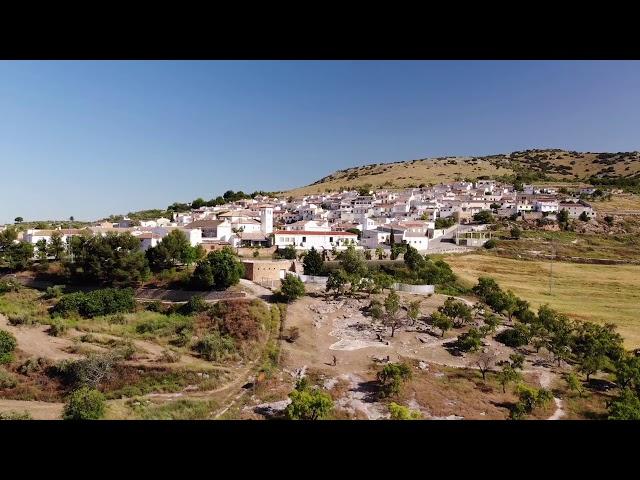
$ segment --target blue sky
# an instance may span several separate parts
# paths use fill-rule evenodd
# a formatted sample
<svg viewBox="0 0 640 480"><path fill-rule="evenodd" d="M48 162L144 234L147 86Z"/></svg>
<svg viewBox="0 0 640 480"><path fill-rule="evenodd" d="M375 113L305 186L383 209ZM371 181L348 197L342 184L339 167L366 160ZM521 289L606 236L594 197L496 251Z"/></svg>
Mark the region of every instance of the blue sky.
<svg viewBox="0 0 640 480"><path fill-rule="evenodd" d="M366 164L445 155L481 155L533 148L563 148L582 151L640 151L640 62L513 61L210 61L30 62L0 61L0 224L20 215L29 220L76 217L87 221L115 213L166 206L174 201L189 201L200 196L208 200L228 189L249 191L285 189L308 184L337 169Z"/></svg>

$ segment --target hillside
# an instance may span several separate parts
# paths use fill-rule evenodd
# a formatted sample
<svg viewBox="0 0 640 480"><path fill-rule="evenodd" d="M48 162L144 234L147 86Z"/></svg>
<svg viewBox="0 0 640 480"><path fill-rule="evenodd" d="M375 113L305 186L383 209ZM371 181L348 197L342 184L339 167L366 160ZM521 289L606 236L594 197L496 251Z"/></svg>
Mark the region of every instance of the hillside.
<svg viewBox="0 0 640 480"><path fill-rule="evenodd" d="M290 195L301 195L361 186L369 184L375 188L400 188L484 177L514 176L518 174L526 181L583 181L592 176L607 178L630 177L640 174L640 152L601 153L568 151L556 149L532 150L480 157L451 157L429 158L397 162L366 165L337 171L307 186L288 191Z"/></svg>

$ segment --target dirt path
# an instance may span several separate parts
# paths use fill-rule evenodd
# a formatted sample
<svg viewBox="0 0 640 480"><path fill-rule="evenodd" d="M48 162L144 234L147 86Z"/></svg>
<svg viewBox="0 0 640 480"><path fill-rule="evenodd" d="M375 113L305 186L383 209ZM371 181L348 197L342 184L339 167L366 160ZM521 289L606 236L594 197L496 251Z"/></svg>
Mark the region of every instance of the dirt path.
<svg viewBox="0 0 640 480"><path fill-rule="evenodd" d="M67 359L77 359L82 357L80 355L68 353L64 350L74 345L71 340L64 338L50 336L47 332L49 327L45 325L27 326L14 326L10 325L6 316L0 314L0 328L12 333L16 338L19 349L28 355L38 357L44 357L55 361Z"/></svg>
<svg viewBox="0 0 640 480"><path fill-rule="evenodd" d="M554 373L547 370L539 370L539 379L541 387L548 389L550 388L555 375ZM563 408L563 403L561 399L555 396L553 399L556 406L556 411L546 420L558 420L566 415L566 413Z"/></svg>

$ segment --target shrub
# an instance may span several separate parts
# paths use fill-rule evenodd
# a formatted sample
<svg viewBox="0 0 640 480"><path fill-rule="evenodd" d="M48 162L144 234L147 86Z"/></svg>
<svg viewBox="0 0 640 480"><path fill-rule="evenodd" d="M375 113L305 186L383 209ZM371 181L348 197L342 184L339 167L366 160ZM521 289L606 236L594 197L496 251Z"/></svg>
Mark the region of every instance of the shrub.
<svg viewBox="0 0 640 480"><path fill-rule="evenodd" d="M32 325L38 323L35 317L29 314L12 314L8 316L8 323L14 326L23 325Z"/></svg>
<svg viewBox="0 0 640 480"><path fill-rule="evenodd" d="M501 332L496 336L496 340L510 347L515 348L521 347L528 344L530 340L530 334L529 330L526 325L522 324L516 324L515 328L508 329Z"/></svg>
<svg viewBox="0 0 640 480"><path fill-rule="evenodd" d="M170 363L175 363L179 362L181 358L181 354L178 352L166 349L165 348L159 358L160 363L161 362Z"/></svg>
<svg viewBox="0 0 640 480"><path fill-rule="evenodd" d="M10 280L4 280L0 281L0 295L6 293L19 291L22 286L17 280L13 279L8 279Z"/></svg>
<svg viewBox="0 0 640 480"><path fill-rule="evenodd" d="M28 375L35 372L41 371L49 365L47 359L40 357L36 358L34 357L26 360L23 364L19 366L17 370L20 374L24 375Z"/></svg>
<svg viewBox="0 0 640 480"><path fill-rule="evenodd" d="M160 313L162 313L164 310L162 303L159 301L154 301L147 304L146 309L148 311Z"/></svg>
<svg viewBox="0 0 640 480"><path fill-rule="evenodd" d="M53 314L59 314L66 316L76 313L88 318L110 314L132 312L135 308L134 292L131 288L123 289L106 288L108 289L95 290L87 293L80 292L64 295L56 305L53 310Z"/></svg>
<svg viewBox="0 0 640 480"><path fill-rule="evenodd" d="M92 354L85 359L74 361L62 361L56 367L56 373L63 378L65 382L75 387L85 387L96 388L104 380L109 378L113 368L119 358L118 354L108 353L106 354Z"/></svg>
<svg viewBox="0 0 640 480"><path fill-rule="evenodd" d="M231 337L214 332L205 336L197 342L194 348L202 357L210 361L218 361L235 352L235 343Z"/></svg>
<svg viewBox="0 0 640 480"><path fill-rule="evenodd" d="M17 342L14 336L10 333L4 330L0 330L0 364L6 363L10 363L13 359L13 353L17 345Z"/></svg>
<svg viewBox="0 0 640 480"><path fill-rule="evenodd" d="M294 326L295 327L290 327L288 330L287 340L290 342L295 342L300 336L299 328Z"/></svg>
<svg viewBox="0 0 640 480"><path fill-rule="evenodd" d="M56 337L62 336L66 332L67 328L67 324L62 320L57 318L52 321L48 330L49 335Z"/></svg>
<svg viewBox="0 0 640 480"><path fill-rule="evenodd" d="M56 285L51 287L47 287L44 297L46 299L60 298L63 295L64 291L64 286L58 285Z"/></svg>
<svg viewBox="0 0 640 480"><path fill-rule="evenodd" d="M71 394L64 408L63 417L66 420L97 420L103 418L106 408L105 398L103 394L97 390L86 387L82 387Z"/></svg>
<svg viewBox="0 0 640 480"><path fill-rule="evenodd" d="M14 375L2 368L0 368L0 389L12 388L16 386L18 382Z"/></svg>
<svg viewBox="0 0 640 480"><path fill-rule="evenodd" d="M496 247L497 245L497 244L496 240L492 239L489 239L488 241L483 244L485 245L483 245L485 249L492 249Z"/></svg>
<svg viewBox="0 0 640 480"><path fill-rule="evenodd" d="M184 307L184 313L187 314L199 313L205 311L208 307L207 303L201 295L193 295Z"/></svg>
<svg viewBox="0 0 640 480"><path fill-rule="evenodd" d="M392 401L388 406L390 414L390 418L393 420L405 420L420 419L422 416L421 412L414 410L410 410L408 407L400 405Z"/></svg>

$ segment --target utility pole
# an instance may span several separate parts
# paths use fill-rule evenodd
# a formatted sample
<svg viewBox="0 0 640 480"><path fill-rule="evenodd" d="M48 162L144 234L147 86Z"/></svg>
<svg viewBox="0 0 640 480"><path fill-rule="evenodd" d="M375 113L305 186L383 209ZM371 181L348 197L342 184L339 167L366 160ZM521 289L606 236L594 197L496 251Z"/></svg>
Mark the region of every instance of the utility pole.
<svg viewBox="0 0 640 480"><path fill-rule="evenodd" d="M552 293L552 282L553 266L553 262L556 254L555 241L553 238L551 239L552 253L550 265L549 282L549 294L551 297Z"/></svg>

